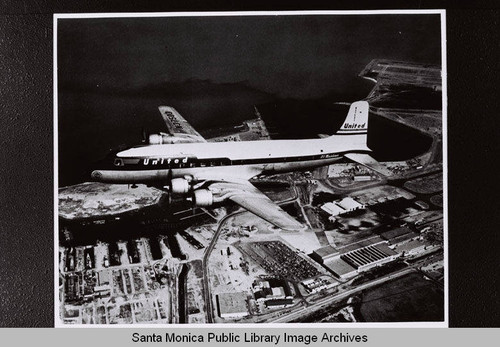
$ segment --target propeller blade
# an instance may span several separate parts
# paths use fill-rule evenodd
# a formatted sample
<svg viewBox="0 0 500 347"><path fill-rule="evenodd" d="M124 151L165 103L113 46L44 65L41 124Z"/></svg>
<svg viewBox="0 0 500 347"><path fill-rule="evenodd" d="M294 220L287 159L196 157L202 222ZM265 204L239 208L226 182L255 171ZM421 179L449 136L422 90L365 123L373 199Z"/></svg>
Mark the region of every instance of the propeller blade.
<svg viewBox="0 0 500 347"><path fill-rule="evenodd" d="M142 142L144 143L148 143L149 141L149 133L145 127L142 127Z"/></svg>

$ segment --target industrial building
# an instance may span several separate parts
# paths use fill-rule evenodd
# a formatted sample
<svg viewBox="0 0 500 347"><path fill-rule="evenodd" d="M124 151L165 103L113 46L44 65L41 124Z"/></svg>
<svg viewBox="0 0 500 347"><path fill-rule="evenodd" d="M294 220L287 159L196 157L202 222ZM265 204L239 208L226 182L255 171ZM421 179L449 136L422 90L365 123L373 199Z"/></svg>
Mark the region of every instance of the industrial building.
<svg viewBox="0 0 500 347"><path fill-rule="evenodd" d="M223 293L216 295L216 299L219 316L224 319L232 319L245 317L249 314L247 304L247 294L244 292L239 292L235 293Z"/></svg>
<svg viewBox="0 0 500 347"><path fill-rule="evenodd" d="M353 211L355 210L364 208L364 206L356 201L352 198L351 197L347 197L337 202L337 205L344 209L346 211Z"/></svg>
<svg viewBox="0 0 500 347"><path fill-rule="evenodd" d="M304 286L308 293L313 294L317 293L323 290L329 289L333 287L337 284L336 282L332 282L323 278L317 278L315 279L310 279L302 281L301 284Z"/></svg>
<svg viewBox="0 0 500 347"><path fill-rule="evenodd" d="M365 271L373 267L392 261L397 258L398 254L388 247L385 241L384 242L372 245L365 247L343 254L342 254L340 258L358 270L358 272Z"/></svg>
<svg viewBox="0 0 500 347"><path fill-rule="evenodd" d="M356 175L352 177L355 182L364 182L369 181L373 178L369 175Z"/></svg>
<svg viewBox="0 0 500 347"><path fill-rule="evenodd" d="M344 213L346 212L345 210L336 204L332 202L328 203L327 203L322 206L321 205L321 209L329 214L333 217Z"/></svg>
<svg viewBox="0 0 500 347"><path fill-rule="evenodd" d="M394 260L398 257L398 253L388 247L388 242L377 236L375 236L346 246L338 249L328 246L315 250L311 256L320 262L326 268L340 278L345 279L355 276L359 273Z"/></svg>
<svg viewBox="0 0 500 347"><path fill-rule="evenodd" d="M266 307L271 308L269 307L276 308L283 308L294 304L292 299L276 299L274 300L269 300L265 302Z"/></svg>
<svg viewBox="0 0 500 347"><path fill-rule="evenodd" d="M112 283L110 272L109 270L102 270L104 271L99 271L97 274L97 283L98 283L94 288L94 292L101 297L109 296L111 293L111 287L110 283Z"/></svg>
<svg viewBox="0 0 500 347"><path fill-rule="evenodd" d="M399 254L406 257L410 257L418 255L426 251L431 248L431 244L423 241L421 235L409 229L410 228L401 227L396 229L390 230L381 234L381 237L385 239L389 242L391 249L392 249Z"/></svg>
<svg viewBox="0 0 500 347"><path fill-rule="evenodd" d="M405 227L400 227L395 229L394 229L384 232L380 235L383 239L387 240L391 245L394 245L399 243L402 242L419 237L419 234L416 233L410 229Z"/></svg>
<svg viewBox="0 0 500 347"><path fill-rule="evenodd" d="M275 279L271 279L269 280L261 280L254 283L253 288L253 293L255 298L257 302L266 302L270 300L283 299L293 299L289 284L285 280Z"/></svg>
<svg viewBox="0 0 500 347"><path fill-rule="evenodd" d="M311 255L311 257L320 263L323 264L327 261L339 255L340 253L336 248L330 245L315 250Z"/></svg>
<svg viewBox="0 0 500 347"><path fill-rule="evenodd" d="M346 262L339 257L336 258L328 261L323 265L327 268L327 269L333 273L333 274L342 279L347 279L355 276L359 273L357 269Z"/></svg>
<svg viewBox="0 0 500 347"><path fill-rule="evenodd" d="M327 203L321 206L321 209L330 215L329 219L333 221L335 220L334 216L345 214L357 210L363 209L366 207L350 197L345 198L337 201Z"/></svg>

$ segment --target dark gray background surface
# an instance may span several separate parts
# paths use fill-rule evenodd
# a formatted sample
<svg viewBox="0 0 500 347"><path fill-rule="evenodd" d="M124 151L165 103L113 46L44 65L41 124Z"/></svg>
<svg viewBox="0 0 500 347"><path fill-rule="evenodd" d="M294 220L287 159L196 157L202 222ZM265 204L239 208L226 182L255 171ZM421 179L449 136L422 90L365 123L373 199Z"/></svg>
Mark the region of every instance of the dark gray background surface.
<svg viewBox="0 0 500 347"><path fill-rule="evenodd" d="M0 147L2 190L0 197L0 326L21 327L52 327L54 314L53 267L53 216L52 47L52 13L81 12L123 12L209 9L228 9L232 2L178 1L169 3L169 7L146 4L140 8L131 2L82 2L77 4L37 1L29 5L16 2L0 4L0 121L1 143ZM500 266L497 254L499 247L499 226L498 199L493 195L498 189L495 170L498 153L498 73L499 69L498 48L498 4L494 1L480 1L467 5L475 8L450 8L447 13L449 105L448 118L449 148L449 182L450 326L500 326L500 299L498 277ZM448 1L411 1L401 2L387 1L356 3L345 1L327 5L308 1L309 9L444 8ZM285 9L300 9L302 2L290 1ZM253 3L253 7L240 9L271 9L271 5Z"/></svg>

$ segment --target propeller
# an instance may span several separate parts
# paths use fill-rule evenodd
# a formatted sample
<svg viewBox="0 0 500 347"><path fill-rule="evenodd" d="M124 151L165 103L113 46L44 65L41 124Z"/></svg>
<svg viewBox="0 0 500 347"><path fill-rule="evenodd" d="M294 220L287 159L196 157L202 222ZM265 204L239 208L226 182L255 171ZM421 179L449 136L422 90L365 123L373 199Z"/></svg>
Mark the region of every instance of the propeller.
<svg viewBox="0 0 500 347"><path fill-rule="evenodd" d="M172 205L173 197L173 193L169 186L167 184L168 190L167 192L168 196L168 205L170 206ZM173 176L172 173L172 169L169 169L167 175L167 182L171 182Z"/></svg>
<svg viewBox="0 0 500 347"><path fill-rule="evenodd" d="M149 141L149 136L150 134L148 130L143 126L142 129L142 143L143 143L147 144Z"/></svg>

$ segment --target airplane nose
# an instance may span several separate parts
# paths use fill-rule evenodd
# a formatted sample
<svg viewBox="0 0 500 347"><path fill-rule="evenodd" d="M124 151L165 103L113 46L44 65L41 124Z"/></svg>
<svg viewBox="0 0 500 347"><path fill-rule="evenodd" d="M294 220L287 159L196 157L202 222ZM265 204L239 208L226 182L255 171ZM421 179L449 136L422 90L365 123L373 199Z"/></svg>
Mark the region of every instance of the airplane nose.
<svg viewBox="0 0 500 347"><path fill-rule="evenodd" d="M91 173L91 178L97 181L100 181L102 179L102 175L101 171L96 170Z"/></svg>

